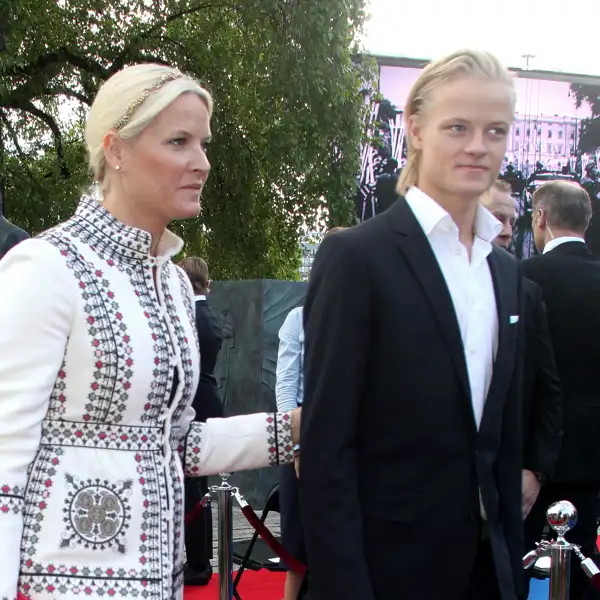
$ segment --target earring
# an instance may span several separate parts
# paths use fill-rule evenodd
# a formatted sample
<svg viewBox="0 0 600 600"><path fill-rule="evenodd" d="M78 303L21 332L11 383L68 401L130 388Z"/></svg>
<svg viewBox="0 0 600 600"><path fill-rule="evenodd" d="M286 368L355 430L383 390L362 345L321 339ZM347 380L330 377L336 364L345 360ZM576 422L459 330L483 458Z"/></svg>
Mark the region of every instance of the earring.
<svg viewBox="0 0 600 600"><path fill-rule="evenodd" d="M121 167L120 165L116 165L115 169L118 171L122 168Z"/></svg>

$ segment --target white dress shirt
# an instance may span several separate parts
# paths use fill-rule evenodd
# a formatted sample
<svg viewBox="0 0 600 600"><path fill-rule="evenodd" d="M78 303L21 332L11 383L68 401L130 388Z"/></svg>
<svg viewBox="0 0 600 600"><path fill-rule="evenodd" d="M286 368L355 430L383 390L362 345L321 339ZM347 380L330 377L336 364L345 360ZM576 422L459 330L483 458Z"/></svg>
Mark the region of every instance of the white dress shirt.
<svg viewBox="0 0 600 600"><path fill-rule="evenodd" d="M472 405L477 428L480 425L486 398L490 385L498 343L498 319L495 294L487 259L492 250L492 243L503 227L488 210L479 205L475 223L475 235L470 261L466 247L459 241L459 230L447 211L418 188L412 186L404 196L428 239L443 275L450 293L461 332L470 387Z"/></svg>
<svg viewBox="0 0 600 600"><path fill-rule="evenodd" d="M574 236L563 236L554 239L547 243L544 248L543 253L544 255L554 249L560 245L564 243L571 242L578 242L585 243L585 240L583 238Z"/></svg>

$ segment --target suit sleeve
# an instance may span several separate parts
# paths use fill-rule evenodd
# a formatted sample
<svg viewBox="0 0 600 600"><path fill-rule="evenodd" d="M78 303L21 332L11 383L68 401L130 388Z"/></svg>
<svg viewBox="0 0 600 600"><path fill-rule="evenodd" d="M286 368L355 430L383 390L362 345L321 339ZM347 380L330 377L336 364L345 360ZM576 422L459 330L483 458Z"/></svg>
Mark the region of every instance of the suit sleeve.
<svg viewBox="0 0 600 600"><path fill-rule="evenodd" d="M42 421L46 414L52 390L62 363L76 303L75 287L57 250L46 242L32 239L17 246L0 261L0 501L0 598L14 600L16 596L28 465L32 462L39 446Z"/></svg>
<svg viewBox="0 0 600 600"><path fill-rule="evenodd" d="M546 309L540 288L537 284L532 284L532 308L530 317L532 321L532 332L526 341L526 352L531 355L534 366L531 416L528 425L528 444L525 450L525 468L542 473L551 479L560 450L562 438L562 397L559 379L557 374L551 338L546 315Z"/></svg>
<svg viewBox="0 0 600 600"><path fill-rule="evenodd" d="M359 249L351 247L353 231L348 229L324 240L315 258L309 281L309 287L304 309L305 349L305 391L302 412L299 492L308 559L312 581L312 596L314 600L329 600L336 598L347 600L370 600L374 598L364 551L361 507L359 498L356 466L359 405L364 384L367 357L370 341L370 306L368 274Z"/></svg>

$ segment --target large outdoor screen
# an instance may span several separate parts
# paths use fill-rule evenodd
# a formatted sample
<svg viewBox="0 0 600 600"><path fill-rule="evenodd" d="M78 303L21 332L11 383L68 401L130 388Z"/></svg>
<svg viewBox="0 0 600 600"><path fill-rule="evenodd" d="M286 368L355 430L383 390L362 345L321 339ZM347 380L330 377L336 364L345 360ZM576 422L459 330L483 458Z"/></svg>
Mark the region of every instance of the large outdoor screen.
<svg viewBox="0 0 600 600"><path fill-rule="evenodd" d="M515 77L517 95L516 118L510 134L501 176L512 184L519 219L515 241L517 253L526 257L533 252L530 231L530 206L531 194L540 183L549 179L560 178L578 181L587 188L594 202L594 214L599 213L600 119L596 119L590 101L595 101L600 112L600 87L592 83L584 85L546 79ZM379 90L383 101L373 105L372 119L382 143L378 147L364 146L362 156L361 188L357 205L360 219L366 218L377 211L376 187L378 178L386 174L386 165L398 163L398 169L402 168L405 150L402 111L410 89L419 75L420 69L406 67L381 65L379 71ZM590 244L594 246L593 250L600 254L600 214L593 220L590 232Z"/></svg>

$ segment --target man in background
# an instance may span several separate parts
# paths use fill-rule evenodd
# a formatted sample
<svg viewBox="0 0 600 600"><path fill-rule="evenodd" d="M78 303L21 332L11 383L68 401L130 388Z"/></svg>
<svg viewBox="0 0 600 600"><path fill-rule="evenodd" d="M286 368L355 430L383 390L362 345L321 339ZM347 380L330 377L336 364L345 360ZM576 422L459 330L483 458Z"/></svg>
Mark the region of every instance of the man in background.
<svg viewBox="0 0 600 600"><path fill-rule="evenodd" d="M523 487L523 510L525 518L529 513L539 494L542 485L552 477L562 442L562 398L559 379L557 375L551 338L546 317L546 309L539 286L526 278L523 285L525 300L525 348L523 386L523 422L524 444ZM510 185L506 181L497 180L489 191L482 199L482 203L501 223L502 229L494 242L508 251L512 248L513 228L516 216L515 205ZM526 549L532 548L539 535L539 530L532 534L526 526Z"/></svg>
<svg viewBox="0 0 600 600"><path fill-rule="evenodd" d="M556 365L563 393L564 434L561 449L552 480L543 487L530 515L530 522L539 537L545 522L545 513L548 505L560 500L569 500L577 507L579 517L577 525L569 534L570 541L581 545L584 553L588 555L596 552L597 520L600 510L600 412L598 367L600 360L600 258L592 254L584 240L592 212L590 199L586 191L577 184L564 181L552 181L543 185L534 193L532 219L535 244L541 254L522 263L524 275L539 284L547 307L548 324L553 343ZM571 600L598 597L574 560L571 575Z"/></svg>
<svg viewBox="0 0 600 600"><path fill-rule="evenodd" d="M29 236L26 232L10 222L2 215L0 215L0 259L13 247L22 241L28 238Z"/></svg>

